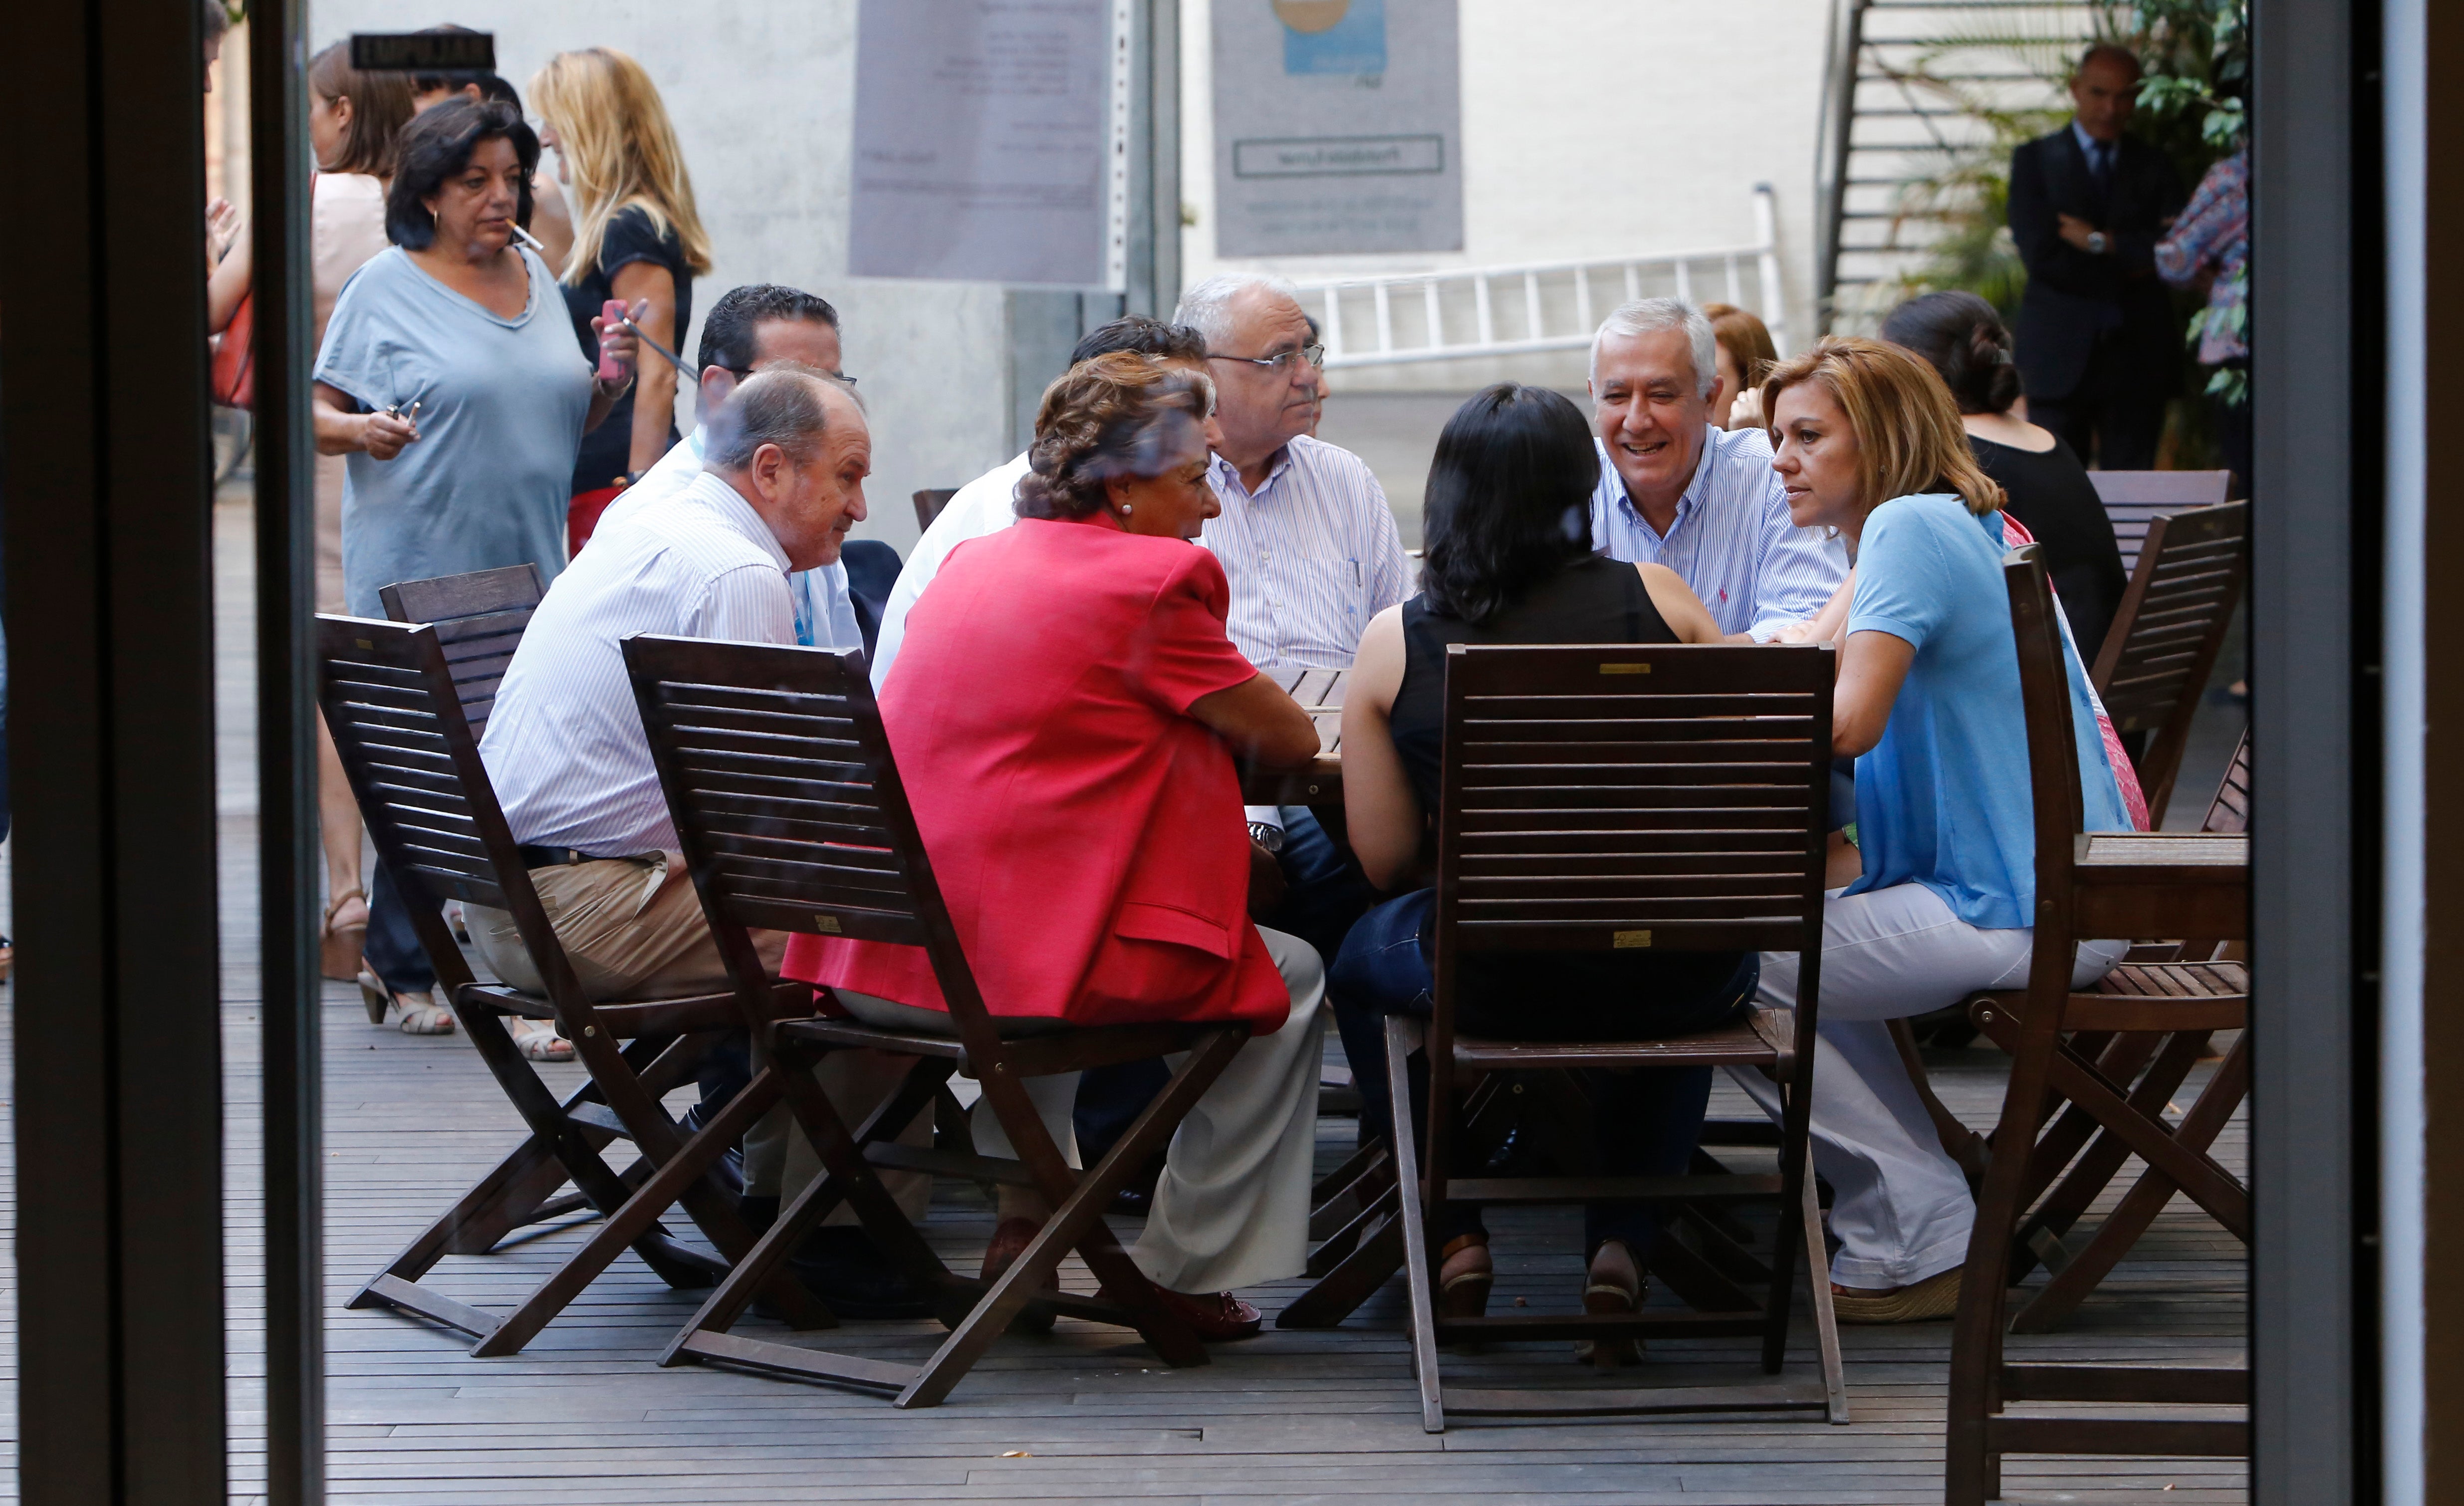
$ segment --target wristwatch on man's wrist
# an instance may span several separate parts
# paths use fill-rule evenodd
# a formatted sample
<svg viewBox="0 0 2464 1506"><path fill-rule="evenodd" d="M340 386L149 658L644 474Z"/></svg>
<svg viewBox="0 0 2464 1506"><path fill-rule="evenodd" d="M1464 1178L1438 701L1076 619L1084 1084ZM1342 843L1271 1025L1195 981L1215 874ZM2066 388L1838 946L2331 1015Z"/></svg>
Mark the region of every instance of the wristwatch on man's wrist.
<svg viewBox="0 0 2464 1506"><path fill-rule="evenodd" d="M2091 231L2086 237L2086 249L2090 254L2102 255L2110 250L2110 242L2108 237L2102 231Z"/></svg>
<svg viewBox="0 0 2464 1506"><path fill-rule="evenodd" d="M1279 853L1285 845L1286 833L1282 827L1266 822L1250 822L1247 827L1254 844L1270 854Z"/></svg>

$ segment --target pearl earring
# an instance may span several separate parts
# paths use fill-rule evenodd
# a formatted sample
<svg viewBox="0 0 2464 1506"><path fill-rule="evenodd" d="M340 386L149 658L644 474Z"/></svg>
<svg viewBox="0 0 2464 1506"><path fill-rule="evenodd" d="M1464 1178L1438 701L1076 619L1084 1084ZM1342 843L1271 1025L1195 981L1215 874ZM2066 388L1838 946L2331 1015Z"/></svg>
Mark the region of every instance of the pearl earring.
<svg viewBox="0 0 2464 1506"><path fill-rule="evenodd" d="M1130 504L1122 504L1119 511L1125 516L1131 515L1133 507Z"/></svg>

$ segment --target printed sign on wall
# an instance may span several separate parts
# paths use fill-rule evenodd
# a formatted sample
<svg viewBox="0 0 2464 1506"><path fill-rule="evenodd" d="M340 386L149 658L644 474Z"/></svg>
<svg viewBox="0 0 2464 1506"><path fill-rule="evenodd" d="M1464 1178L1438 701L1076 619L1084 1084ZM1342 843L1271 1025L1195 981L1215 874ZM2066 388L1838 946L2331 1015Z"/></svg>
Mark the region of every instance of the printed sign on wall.
<svg viewBox="0 0 2464 1506"><path fill-rule="evenodd" d="M1124 173L1108 173L1127 95L1115 76L1127 59L1109 45L1119 0L864 0L859 11L848 268L854 276L954 279L1087 287L1117 285Z"/></svg>
<svg viewBox="0 0 2464 1506"><path fill-rule="evenodd" d="M1227 256L1461 250L1463 245L1457 0L1214 0L1213 20L1217 254Z"/></svg>

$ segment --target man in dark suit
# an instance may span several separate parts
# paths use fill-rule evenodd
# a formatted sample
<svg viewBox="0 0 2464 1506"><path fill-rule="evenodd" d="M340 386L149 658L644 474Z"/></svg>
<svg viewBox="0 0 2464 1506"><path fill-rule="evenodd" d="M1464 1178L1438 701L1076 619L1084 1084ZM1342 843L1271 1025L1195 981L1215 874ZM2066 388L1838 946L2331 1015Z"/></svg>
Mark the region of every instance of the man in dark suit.
<svg viewBox="0 0 2464 1506"><path fill-rule="evenodd" d="M2124 135L2139 86L2140 66L2127 49L2101 43L2087 50L2070 84L2076 115L2066 127L2015 148L2010 180L2009 223L2029 276L2017 321L2015 356L2033 421L2063 436L2081 456L2107 470L2153 468L2167 400L2179 391L2183 336L2167 291L2154 272L2153 248L2187 198L2177 171L2161 149Z"/></svg>

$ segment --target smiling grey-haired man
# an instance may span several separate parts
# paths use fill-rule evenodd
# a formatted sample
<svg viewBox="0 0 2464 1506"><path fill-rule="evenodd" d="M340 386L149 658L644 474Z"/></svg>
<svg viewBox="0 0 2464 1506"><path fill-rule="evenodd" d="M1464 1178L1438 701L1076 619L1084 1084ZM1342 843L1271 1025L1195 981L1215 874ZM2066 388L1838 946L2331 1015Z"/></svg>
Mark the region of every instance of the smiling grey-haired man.
<svg viewBox="0 0 2464 1506"><path fill-rule="evenodd" d="M1698 307L1677 299L1647 299L1620 305L1598 327L1592 348L1590 380L1602 474L1592 503L1594 545L1617 560L1665 565L1683 577L1731 641L1770 641L1782 627L1814 616L1847 575L1848 562L1840 543L1793 525L1772 462L1769 434L1759 430L1720 431L1708 418L1722 388L1712 327Z"/></svg>

